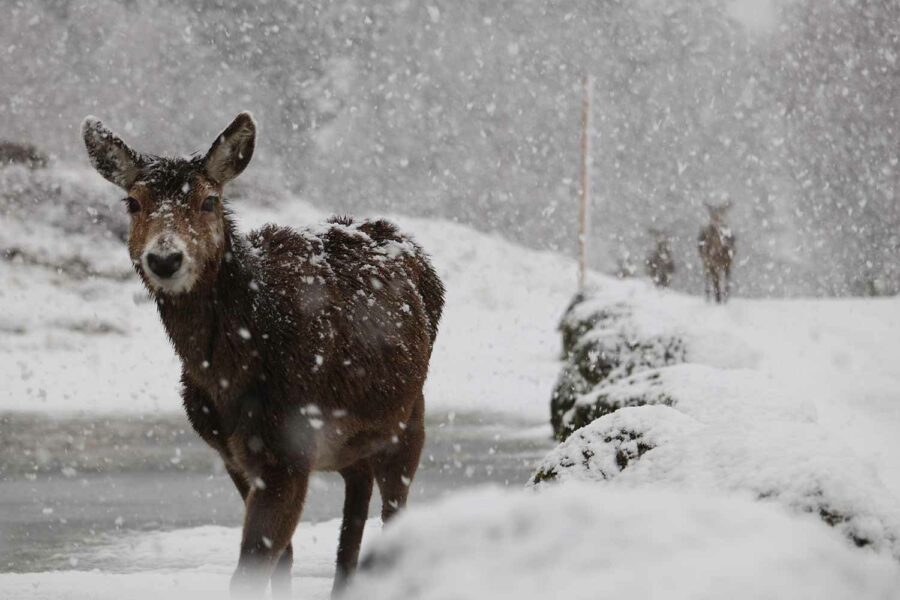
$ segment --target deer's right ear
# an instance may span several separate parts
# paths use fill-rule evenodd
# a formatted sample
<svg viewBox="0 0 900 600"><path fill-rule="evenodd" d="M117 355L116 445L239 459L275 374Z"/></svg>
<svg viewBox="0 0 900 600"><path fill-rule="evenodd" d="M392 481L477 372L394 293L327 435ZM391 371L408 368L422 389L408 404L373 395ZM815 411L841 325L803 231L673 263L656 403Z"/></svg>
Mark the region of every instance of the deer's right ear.
<svg viewBox="0 0 900 600"><path fill-rule="evenodd" d="M84 121L82 125L82 135L92 165L105 179L124 189L128 190L138 178L142 164L141 155L133 150L120 138L107 128L96 118L89 116Z"/></svg>

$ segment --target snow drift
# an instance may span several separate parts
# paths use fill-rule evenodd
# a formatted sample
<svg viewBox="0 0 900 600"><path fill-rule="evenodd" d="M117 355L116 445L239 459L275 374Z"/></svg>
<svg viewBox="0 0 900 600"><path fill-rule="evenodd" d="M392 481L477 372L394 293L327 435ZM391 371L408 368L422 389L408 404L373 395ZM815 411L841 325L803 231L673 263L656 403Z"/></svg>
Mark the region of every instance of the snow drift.
<svg viewBox="0 0 900 600"><path fill-rule="evenodd" d="M424 600L520 600L622 598L712 599L807 598L892 598L899 583L897 566L885 557L856 552L832 532L809 519L798 519L780 508L733 496L712 496L666 490L624 490L574 483L528 494L486 489L463 493L431 507L410 510L375 541L360 574L346 595L347 600L409 598Z"/></svg>

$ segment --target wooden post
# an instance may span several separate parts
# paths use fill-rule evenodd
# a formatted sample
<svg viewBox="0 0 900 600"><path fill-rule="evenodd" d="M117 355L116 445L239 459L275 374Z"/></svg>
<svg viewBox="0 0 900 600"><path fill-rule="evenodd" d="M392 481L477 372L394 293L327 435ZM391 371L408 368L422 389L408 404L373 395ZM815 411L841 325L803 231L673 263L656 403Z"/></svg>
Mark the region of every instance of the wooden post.
<svg viewBox="0 0 900 600"><path fill-rule="evenodd" d="M581 148L581 166L579 196L578 263L578 290L582 293L585 289L587 264L588 240L590 225L591 160L590 134L591 128L591 111L592 79L591 75L585 75L582 80Z"/></svg>

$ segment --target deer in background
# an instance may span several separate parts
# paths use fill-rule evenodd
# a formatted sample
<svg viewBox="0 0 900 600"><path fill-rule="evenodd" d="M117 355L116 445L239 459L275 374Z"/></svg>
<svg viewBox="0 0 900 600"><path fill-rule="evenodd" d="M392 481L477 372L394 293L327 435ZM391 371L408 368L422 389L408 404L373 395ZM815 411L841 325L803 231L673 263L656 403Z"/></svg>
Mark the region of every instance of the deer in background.
<svg viewBox="0 0 900 600"><path fill-rule="evenodd" d="M246 506L239 560L230 584L234 595L259 597L271 581L274 596L290 597L293 533L301 515L312 470L337 471L345 481L345 498L333 589L339 590L355 568L374 482L382 496L382 518L386 521L405 505L424 440L424 384L442 310L444 288L422 249L386 220L361 222L341 217L305 230L269 225L246 236L238 234L224 198L224 186L246 169L255 148L256 125L249 113L242 113L217 137L206 154L187 158L168 158L138 153L94 118L86 118L81 130L92 165L101 175L127 192L123 204L130 216L129 253L136 270L152 297L182 366L183 403L193 428L220 456Z"/></svg>
<svg viewBox="0 0 900 600"><path fill-rule="evenodd" d="M648 232L654 236L656 245L645 261L646 271L648 275L657 287L668 287L671 282L672 276L675 271L675 266L670 246L668 233L662 230L649 227Z"/></svg>
<svg viewBox="0 0 900 600"><path fill-rule="evenodd" d="M698 248L703 267L706 285L705 290L707 299L714 298L715 302L722 303L726 301L730 293L730 277L732 264L735 251L735 237L724 221L725 216L732 205L730 200L717 206L704 202L709 214L710 222L701 228L698 240Z"/></svg>
<svg viewBox="0 0 900 600"><path fill-rule="evenodd" d="M46 154L33 145L26 143L21 143L9 141L0 141L0 167L16 164L20 164L34 170L46 167L49 160Z"/></svg>

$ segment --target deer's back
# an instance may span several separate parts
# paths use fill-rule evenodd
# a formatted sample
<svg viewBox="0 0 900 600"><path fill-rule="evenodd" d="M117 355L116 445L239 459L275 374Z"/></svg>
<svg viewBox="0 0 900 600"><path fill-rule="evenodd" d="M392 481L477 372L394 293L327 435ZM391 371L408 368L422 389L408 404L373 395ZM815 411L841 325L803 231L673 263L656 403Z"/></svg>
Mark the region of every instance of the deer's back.
<svg viewBox="0 0 900 600"><path fill-rule="evenodd" d="M240 463L247 454L245 438L264 437L287 456L300 439L305 452L314 451L313 468L336 471L391 443L423 402L422 392L443 303L443 287L422 249L386 221L354 222L348 219L334 219L322 225L298 230L270 225L248 235L245 249L255 268L252 283L254 326L249 339L239 343L257 354L248 362L261 372L266 400L260 402L234 386L234 402L220 402L220 411L252 406L268 415L227 443ZM259 374L247 373L258 381Z"/></svg>
<svg viewBox="0 0 900 600"><path fill-rule="evenodd" d="M443 287L423 250L390 223L382 220L354 222L347 218L335 218L322 225L300 230L269 226L249 235L251 249L260 259L260 292L274 304L267 307L268 363L275 364L276 377L290 383L303 383L306 398L311 398L323 410L347 410L367 420L394 414L398 398L421 393L443 304Z"/></svg>

